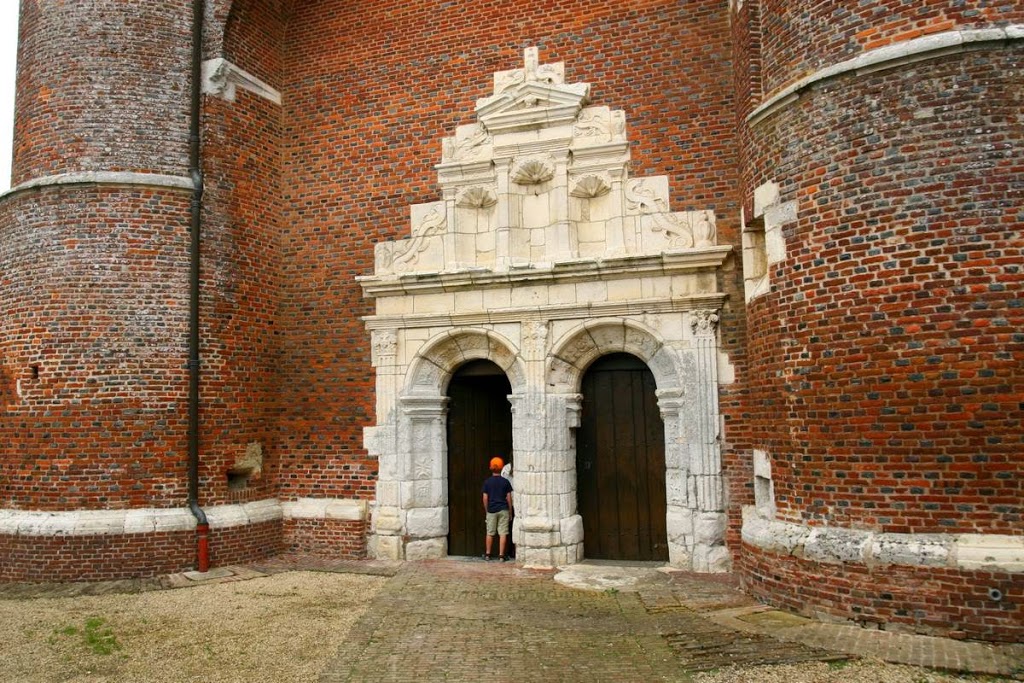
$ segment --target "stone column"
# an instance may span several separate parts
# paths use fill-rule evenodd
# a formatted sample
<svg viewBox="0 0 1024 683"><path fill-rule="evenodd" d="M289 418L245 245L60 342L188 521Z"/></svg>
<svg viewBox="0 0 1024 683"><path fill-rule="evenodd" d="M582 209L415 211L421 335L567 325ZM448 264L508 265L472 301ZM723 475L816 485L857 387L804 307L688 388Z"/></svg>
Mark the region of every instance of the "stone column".
<svg viewBox="0 0 1024 683"><path fill-rule="evenodd" d="M509 173L511 165L511 158L494 158L494 164L496 184L497 203L494 222L495 228L495 268L500 271L507 270L512 262L513 251L512 238L512 229L520 226L513 224L513 216L519 216L512 203L518 200L511 192Z"/></svg>
<svg viewBox="0 0 1024 683"><path fill-rule="evenodd" d="M696 498L689 492L689 450L681 412L684 407L683 390L678 388L657 391L658 406L664 423L666 477L667 530L669 549L669 563L674 566L690 569L692 563L693 537L693 510Z"/></svg>
<svg viewBox="0 0 1024 683"><path fill-rule="evenodd" d="M512 395L513 437L516 459L515 475L517 515L514 532L518 558L524 565L550 567L578 562L582 557L582 520L576 510L576 488L575 455L571 430L579 424L580 398L579 394L561 395L545 395L539 392Z"/></svg>
<svg viewBox="0 0 1024 683"><path fill-rule="evenodd" d="M399 398L397 409L398 419L394 462L385 463L386 458L382 457L381 475L377 487L378 498L374 516L372 545L376 557L390 559L419 559L444 557L447 553L448 518L447 513L447 484L445 423L447 398L440 396L404 396Z"/></svg>
<svg viewBox="0 0 1024 683"><path fill-rule="evenodd" d="M727 520L724 505L719 426L717 363L718 345L717 339L718 313L712 310L698 310L691 314L691 326L694 339L696 380L693 408L694 431L690 445L690 478L694 486L696 514L693 520L694 545L692 552L692 567L694 571L715 572L729 570L730 557L724 543Z"/></svg>
<svg viewBox="0 0 1024 683"><path fill-rule="evenodd" d="M549 194L549 224L547 232L545 249L549 259L555 261L576 258L579 254L577 223L569 220L569 199L568 176L569 155L566 151L564 154L554 155L555 171L552 188Z"/></svg>

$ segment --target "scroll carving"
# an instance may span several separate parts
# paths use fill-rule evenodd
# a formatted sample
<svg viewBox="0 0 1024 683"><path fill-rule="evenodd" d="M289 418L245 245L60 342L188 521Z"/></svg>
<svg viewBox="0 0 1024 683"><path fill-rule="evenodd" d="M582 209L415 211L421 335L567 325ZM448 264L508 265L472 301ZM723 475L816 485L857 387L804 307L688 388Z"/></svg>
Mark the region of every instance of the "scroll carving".
<svg viewBox="0 0 1024 683"><path fill-rule="evenodd" d="M475 131L467 136L460 139L458 135L452 138L446 138L443 142L443 158L452 161L462 161L473 160L480 157L491 141L491 137L483 128L477 127Z"/></svg>
<svg viewBox="0 0 1024 683"><path fill-rule="evenodd" d="M625 196L627 206L632 210L651 217L652 221L651 229L655 232L663 232L668 239L670 248L685 248L713 246L717 237L714 225L707 211L685 212L670 212L666 201L657 195L654 190L646 186L643 179L627 182Z"/></svg>
<svg viewBox="0 0 1024 683"><path fill-rule="evenodd" d="M401 251L396 249L393 258L393 266L396 271L404 271L415 265L421 252L425 250L428 244L428 238L442 234L447 231L447 215L436 207L424 218L418 229L414 229L414 236L407 247Z"/></svg>
<svg viewBox="0 0 1024 683"><path fill-rule="evenodd" d="M373 333L373 348L376 356L378 357L395 355L397 348L397 336L393 331L387 330L382 330Z"/></svg>
<svg viewBox="0 0 1024 683"><path fill-rule="evenodd" d="M597 138L604 141L623 140L625 135L625 114L621 111L612 111L602 107L595 107L583 111L577 119L574 129L574 136L580 138Z"/></svg>

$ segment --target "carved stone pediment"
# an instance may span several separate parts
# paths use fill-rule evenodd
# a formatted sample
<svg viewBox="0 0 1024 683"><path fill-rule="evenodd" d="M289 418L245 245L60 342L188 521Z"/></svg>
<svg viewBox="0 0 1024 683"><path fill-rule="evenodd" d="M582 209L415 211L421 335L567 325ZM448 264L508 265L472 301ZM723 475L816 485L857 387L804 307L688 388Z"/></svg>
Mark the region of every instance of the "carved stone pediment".
<svg viewBox="0 0 1024 683"><path fill-rule="evenodd" d="M536 47L526 49L523 67L495 73L493 93L477 102L477 121L458 126L442 143L441 160L436 167L443 200L413 207L408 238L377 247L374 278L451 277L463 271L506 273L527 268L549 269L554 265L581 260L633 258L716 250L715 212L708 210L672 211L668 176L630 178L630 155L625 112L603 105L588 105L589 83L566 83L563 64L539 65Z"/></svg>
<svg viewBox="0 0 1024 683"><path fill-rule="evenodd" d="M564 68L562 64L539 66L537 48L527 48L524 68L495 74L495 94L477 101L476 111L478 119L484 128L492 134L527 130L554 125L573 123L584 105L588 102L590 86L586 83L564 84Z"/></svg>

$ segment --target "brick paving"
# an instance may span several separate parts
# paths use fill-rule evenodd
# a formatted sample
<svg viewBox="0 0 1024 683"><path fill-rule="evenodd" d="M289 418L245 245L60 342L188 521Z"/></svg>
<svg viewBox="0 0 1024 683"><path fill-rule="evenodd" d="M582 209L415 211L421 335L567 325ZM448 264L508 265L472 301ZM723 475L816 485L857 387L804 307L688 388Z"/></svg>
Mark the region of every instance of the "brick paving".
<svg viewBox="0 0 1024 683"><path fill-rule="evenodd" d="M693 673L735 665L748 666L867 657L962 672L1008 676L1024 673L1024 645L1000 646L869 630L856 626L819 623L760 605L739 591L731 577L655 572L633 589L580 590L552 580L554 572L530 571L506 565L456 559L405 564L379 596L321 676L321 683L351 682L504 680L526 681L689 681Z"/></svg>
<svg viewBox="0 0 1024 683"><path fill-rule="evenodd" d="M675 630L679 615L672 613L652 618L636 593L581 591L552 582L552 573L525 570L495 563L449 560L408 564L379 595L320 679L322 683L343 682L514 680L519 681L687 681L661 629Z"/></svg>

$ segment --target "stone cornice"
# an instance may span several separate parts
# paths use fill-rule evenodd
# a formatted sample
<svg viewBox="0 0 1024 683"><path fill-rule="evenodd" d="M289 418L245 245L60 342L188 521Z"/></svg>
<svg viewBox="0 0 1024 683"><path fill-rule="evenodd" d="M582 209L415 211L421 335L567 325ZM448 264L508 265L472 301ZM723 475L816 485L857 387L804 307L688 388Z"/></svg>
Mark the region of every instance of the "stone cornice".
<svg viewBox="0 0 1024 683"><path fill-rule="evenodd" d="M204 61L202 65L202 93L215 96L234 102L238 87L247 90L278 105L282 105L282 97L280 92L254 75L221 57Z"/></svg>
<svg viewBox="0 0 1024 683"><path fill-rule="evenodd" d="M679 275L699 271L720 268L733 248L725 245L675 252L666 252L649 256L638 256L604 259L582 259L555 263L549 267L513 267L508 270L474 269L434 273L414 273L405 275L367 276L356 277L368 297L403 296L413 294L429 294L473 290L600 281L639 277L646 278L664 275Z"/></svg>
<svg viewBox="0 0 1024 683"><path fill-rule="evenodd" d="M715 293L663 299L643 299L624 302L551 305L529 308L518 307L460 314L436 314L378 315L363 317L369 330L403 328L428 328L442 326L467 327L534 320L607 318L708 309L720 309L728 295Z"/></svg>
<svg viewBox="0 0 1024 683"><path fill-rule="evenodd" d="M813 561L834 564L853 562L868 566L897 565L923 567L946 567L969 571L1024 572L1024 536L988 534L914 534L884 533L833 527L814 527L761 517L751 505L743 509L742 541L768 552L799 557Z"/></svg>
<svg viewBox="0 0 1024 683"><path fill-rule="evenodd" d="M819 82L850 73L860 74L892 68L942 55L982 48L987 44L1024 39L1024 25L1011 25L1003 28L979 29L945 32L901 42L865 52L856 57L819 70L773 93L747 117L748 125L755 126L768 117L794 103L806 89Z"/></svg>
<svg viewBox="0 0 1024 683"><path fill-rule="evenodd" d="M188 177L148 173L104 171L84 171L38 177L15 186L0 196L0 200L31 190L53 187L88 185L146 187L148 188L192 191L194 187L192 180Z"/></svg>

